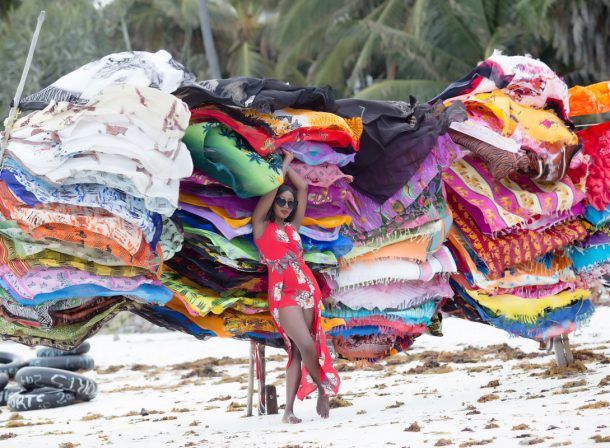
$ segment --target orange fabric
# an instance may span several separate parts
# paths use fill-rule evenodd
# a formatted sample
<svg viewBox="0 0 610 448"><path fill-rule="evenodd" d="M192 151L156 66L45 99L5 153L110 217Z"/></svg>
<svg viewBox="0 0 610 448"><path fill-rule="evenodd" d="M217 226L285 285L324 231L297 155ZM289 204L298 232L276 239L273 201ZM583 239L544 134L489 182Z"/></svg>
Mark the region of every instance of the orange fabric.
<svg viewBox="0 0 610 448"><path fill-rule="evenodd" d="M43 225L33 229L30 234L33 238L38 240L47 238L64 241L76 244L110 253L126 264L144 268L149 270L159 276L161 272L162 262L162 253L161 248L158 244L156 250L158 256L151 250L149 245L143 242L136 254L132 255L122 247L108 237L85 230L62 224L56 224L52 223Z"/></svg>
<svg viewBox="0 0 610 448"><path fill-rule="evenodd" d="M122 247L131 254L139 253L142 245L146 245L142 232L138 227L102 209L61 204L45 204L32 207L23 203L13 195L4 182L0 182L0 209L4 218L15 220L24 231L28 233L40 225L53 224L60 224L106 236L106 237Z"/></svg>
<svg viewBox="0 0 610 448"><path fill-rule="evenodd" d="M576 86L569 89L569 93L570 117L592 114L610 112L610 80L586 86Z"/></svg>
<svg viewBox="0 0 610 448"><path fill-rule="evenodd" d="M377 250L347 260L342 258L340 262L341 267L357 262L374 262L383 259L405 259L420 262L425 262L430 241L430 236L419 236L415 239L407 240L385 246Z"/></svg>

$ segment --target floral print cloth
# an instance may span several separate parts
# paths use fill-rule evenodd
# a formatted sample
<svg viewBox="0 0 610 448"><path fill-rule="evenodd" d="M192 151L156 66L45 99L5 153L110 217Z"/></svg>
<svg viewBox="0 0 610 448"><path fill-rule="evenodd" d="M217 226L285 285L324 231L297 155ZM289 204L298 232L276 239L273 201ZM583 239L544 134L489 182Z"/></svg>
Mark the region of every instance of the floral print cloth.
<svg viewBox="0 0 610 448"><path fill-rule="evenodd" d="M336 395L340 384L338 373L332 366L332 358L326 344L326 338L320 323L320 303L322 296L320 289L311 271L302 259L303 251L299 235L288 223L282 229L273 222L268 222L261 238L255 241L261 256L261 261L267 265L269 278L268 295L269 307L275 326L285 342L286 349L289 355L288 366L292 360L292 343L283 330L279 312L279 308L290 306L299 306L303 308L314 308L314 319L311 330L313 336L321 367L320 377L326 394ZM303 365L301 382L297 394L301 400L318 388Z"/></svg>

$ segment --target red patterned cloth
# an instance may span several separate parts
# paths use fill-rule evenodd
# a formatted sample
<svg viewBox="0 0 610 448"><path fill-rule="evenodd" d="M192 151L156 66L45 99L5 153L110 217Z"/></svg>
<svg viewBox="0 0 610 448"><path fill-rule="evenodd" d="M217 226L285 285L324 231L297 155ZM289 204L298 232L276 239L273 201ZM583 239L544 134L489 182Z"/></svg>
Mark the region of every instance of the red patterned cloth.
<svg viewBox="0 0 610 448"><path fill-rule="evenodd" d="M584 153L590 157L590 162L589 173L586 182L586 200L597 210L602 211L610 205L610 122L606 122L586 129L578 132L578 136L582 139L584 148Z"/></svg>
<svg viewBox="0 0 610 448"><path fill-rule="evenodd" d="M268 301L274 324L284 340L289 356L287 368L291 362L291 341L284 332L279 317L279 308L291 306L299 306L304 309L314 308L314 321L312 325L312 332L321 368L320 376L325 392L329 395L336 395L340 384L339 376L332 364L332 358L328 349L324 332L321 326L320 310L319 306L322 296L320 289L313 274L302 258L303 252L300 237L296 231L288 224L281 228L273 222L269 222L266 226L264 233L255 243L261 255L261 261L267 265L269 278ZM303 364L301 382L296 396L301 400L318 388Z"/></svg>
<svg viewBox="0 0 610 448"><path fill-rule="evenodd" d="M351 147L357 150L359 146L359 141L347 132L334 129L313 128L307 127L299 128L280 136L273 136L268 133L261 127L247 124L232 117L226 113L212 106L207 106L200 108L191 110L191 123L197 123L209 121L219 122L229 127L245 139L259 155L265 157L277 151L283 143L289 143L305 141L313 141L326 143L333 147L344 148Z"/></svg>
<svg viewBox="0 0 610 448"><path fill-rule="evenodd" d="M587 237L587 231L579 218L542 231L522 230L502 237L492 238L483 234L472 217L468 213L465 207L452 196L448 196L448 200L453 214L454 223L476 254L485 264L489 271L488 275L489 279L496 279L503 275L504 271L519 264L529 261L583 239ZM453 228L451 232L457 231Z"/></svg>

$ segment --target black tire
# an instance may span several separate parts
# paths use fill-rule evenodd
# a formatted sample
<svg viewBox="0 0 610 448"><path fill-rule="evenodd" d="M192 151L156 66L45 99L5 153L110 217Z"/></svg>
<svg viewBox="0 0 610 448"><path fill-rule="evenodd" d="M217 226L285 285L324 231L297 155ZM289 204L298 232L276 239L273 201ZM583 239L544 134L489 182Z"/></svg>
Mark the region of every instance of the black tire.
<svg viewBox="0 0 610 448"><path fill-rule="evenodd" d="M88 401L94 398L97 394L98 387L95 381L82 375L77 374L58 369L42 367L25 367L20 369L15 378L18 384L26 389L33 389L46 387L50 387L59 389L73 393L77 400Z"/></svg>
<svg viewBox="0 0 610 448"><path fill-rule="evenodd" d="M0 373L0 391L1 391L8 385L9 379L8 375L5 373Z"/></svg>
<svg viewBox="0 0 610 448"><path fill-rule="evenodd" d="M59 389L45 387L28 391L23 391L10 396L7 403L10 410L19 412L33 410L57 408L70 405L74 403L75 397L73 393L64 391Z"/></svg>
<svg viewBox="0 0 610 448"><path fill-rule="evenodd" d="M13 378L18 370L24 365L22 358L14 354L7 352L0 352L0 373L5 373L10 377L8 378Z"/></svg>
<svg viewBox="0 0 610 448"><path fill-rule="evenodd" d="M51 357L73 355L82 355L88 353L90 349L90 342L85 342L77 347L71 350L65 351L57 349L45 347L38 350L37 353L37 357Z"/></svg>
<svg viewBox="0 0 610 448"><path fill-rule="evenodd" d="M26 364L33 367L46 367L72 371L77 371L81 370L88 371L94 369L94 359L86 355L67 355L65 356L35 358L28 360Z"/></svg>
<svg viewBox="0 0 610 448"><path fill-rule="evenodd" d="M8 400L13 394L18 393L25 390L20 386L7 386L1 391L0 392L0 406L4 406L6 405Z"/></svg>

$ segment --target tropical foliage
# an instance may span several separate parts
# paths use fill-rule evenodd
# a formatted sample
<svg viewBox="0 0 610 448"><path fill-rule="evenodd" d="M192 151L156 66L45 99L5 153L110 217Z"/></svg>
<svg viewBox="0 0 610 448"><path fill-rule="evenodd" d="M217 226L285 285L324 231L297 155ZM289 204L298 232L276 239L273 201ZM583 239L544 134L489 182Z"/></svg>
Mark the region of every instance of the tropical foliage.
<svg viewBox="0 0 610 448"><path fill-rule="evenodd" d="M207 0L211 26L223 76L241 75L277 78L297 84L331 84L340 95L374 99L406 99L410 94L422 100L432 97L450 82L462 76L496 49L512 54L528 53L545 61L573 84L605 80L610 77L610 62L606 54L610 44L610 0L514 0ZM164 47L202 79L208 77L199 19L198 0L7 0L0 3L0 55L4 68L0 83L0 106L5 110L16 87L39 9L47 9L47 15L25 93L40 89L68 71L110 52L137 49L153 51Z"/></svg>

